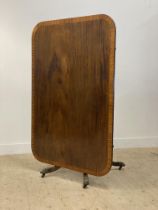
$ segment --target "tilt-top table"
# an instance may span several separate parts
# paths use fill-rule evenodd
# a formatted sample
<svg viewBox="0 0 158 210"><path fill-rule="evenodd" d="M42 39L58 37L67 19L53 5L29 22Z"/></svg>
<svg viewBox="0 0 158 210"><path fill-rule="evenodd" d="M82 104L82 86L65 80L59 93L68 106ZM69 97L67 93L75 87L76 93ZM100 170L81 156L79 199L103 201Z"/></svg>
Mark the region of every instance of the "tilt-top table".
<svg viewBox="0 0 158 210"><path fill-rule="evenodd" d="M84 180L83 185L84 189L89 183L88 174L98 176L102 176L109 172L112 165L119 166L119 170L125 165L121 162L113 162L113 125L114 103L114 71L115 49L115 25L111 18L105 15L94 15L85 17L48 21L37 24L33 31L32 42L32 150L35 157L41 161L55 166L41 170L42 177L49 173L62 167L78 171L83 173Z"/></svg>

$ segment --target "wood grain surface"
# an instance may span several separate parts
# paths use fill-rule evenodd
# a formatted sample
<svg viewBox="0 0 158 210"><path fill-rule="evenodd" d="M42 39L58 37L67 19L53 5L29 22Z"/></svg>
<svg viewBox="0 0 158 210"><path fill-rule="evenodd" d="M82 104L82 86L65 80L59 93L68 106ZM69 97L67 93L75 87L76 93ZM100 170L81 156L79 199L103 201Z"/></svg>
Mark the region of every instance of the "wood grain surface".
<svg viewBox="0 0 158 210"><path fill-rule="evenodd" d="M51 164L99 176L106 174L110 170L112 161L113 133L114 84L114 66L115 44L115 25L111 18L105 15L96 15L84 17L49 21L39 23L33 30L32 41L32 150L35 157L40 161Z"/></svg>

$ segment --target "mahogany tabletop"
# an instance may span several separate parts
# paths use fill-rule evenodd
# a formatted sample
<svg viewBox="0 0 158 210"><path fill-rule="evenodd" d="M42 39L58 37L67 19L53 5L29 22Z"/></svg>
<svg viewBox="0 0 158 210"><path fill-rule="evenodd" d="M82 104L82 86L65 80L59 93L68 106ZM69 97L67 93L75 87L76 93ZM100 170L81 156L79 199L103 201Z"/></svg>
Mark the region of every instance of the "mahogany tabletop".
<svg viewBox="0 0 158 210"><path fill-rule="evenodd" d="M115 25L113 21L109 16L103 15L95 15L83 17L41 22L34 27L32 38L32 150L34 155L39 161L98 176L106 174L110 169L112 164L113 138L113 121L114 99L114 74L115 52Z"/></svg>

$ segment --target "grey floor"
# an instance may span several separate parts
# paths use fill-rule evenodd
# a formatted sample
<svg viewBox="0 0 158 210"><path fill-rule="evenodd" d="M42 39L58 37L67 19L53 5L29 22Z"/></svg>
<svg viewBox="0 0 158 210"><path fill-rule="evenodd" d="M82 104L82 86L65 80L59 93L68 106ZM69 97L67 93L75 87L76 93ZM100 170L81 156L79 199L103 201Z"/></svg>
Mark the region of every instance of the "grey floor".
<svg viewBox="0 0 158 210"><path fill-rule="evenodd" d="M20 155L0 156L0 210L43 210L47 209L58 210L118 210L158 210L158 148L150 148L146 149L120 149L114 150L114 160L121 160L125 162L127 166L124 170L120 171L112 169L108 175L101 177L89 176L90 180L90 185L87 190L82 188L82 174L80 173L65 169L60 169L42 179L39 174L40 170L47 165L41 163L34 159L34 157L30 154Z"/></svg>

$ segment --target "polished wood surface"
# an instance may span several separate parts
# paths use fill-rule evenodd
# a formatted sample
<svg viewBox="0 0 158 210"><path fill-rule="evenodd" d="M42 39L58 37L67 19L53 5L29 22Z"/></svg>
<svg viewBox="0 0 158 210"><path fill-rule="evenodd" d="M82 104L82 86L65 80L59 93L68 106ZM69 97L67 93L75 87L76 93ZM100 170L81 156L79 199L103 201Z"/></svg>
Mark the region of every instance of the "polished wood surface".
<svg viewBox="0 0 158 210"><path fill-rule="evenodd" d="M33 64L32 76L32 150L35 157L39 160L43 162L75 170L99 176L106 174L111 169L112 157L113 133L113 120L114 64L115 42L115 26L111 18L105 15L97 15L86 17L49 21L39 23L34 29L32 39L32 66Z"/></svg>

